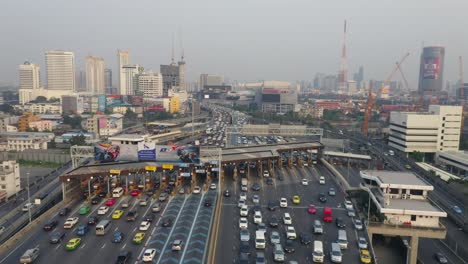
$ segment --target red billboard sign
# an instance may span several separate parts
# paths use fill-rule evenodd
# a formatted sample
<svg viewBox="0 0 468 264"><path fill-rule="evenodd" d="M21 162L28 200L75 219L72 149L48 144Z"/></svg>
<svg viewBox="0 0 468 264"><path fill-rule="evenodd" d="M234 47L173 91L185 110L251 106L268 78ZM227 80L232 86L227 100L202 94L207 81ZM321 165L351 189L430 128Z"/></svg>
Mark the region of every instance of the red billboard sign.
<svg viewBox="0 0 468 264"><path fill-rule="evenodd" d="M433 79L435 80L439 78L440 68L440 58L438 57L427 57L423 59L425 60L424 61L423 78L426 79Z"/></svg>

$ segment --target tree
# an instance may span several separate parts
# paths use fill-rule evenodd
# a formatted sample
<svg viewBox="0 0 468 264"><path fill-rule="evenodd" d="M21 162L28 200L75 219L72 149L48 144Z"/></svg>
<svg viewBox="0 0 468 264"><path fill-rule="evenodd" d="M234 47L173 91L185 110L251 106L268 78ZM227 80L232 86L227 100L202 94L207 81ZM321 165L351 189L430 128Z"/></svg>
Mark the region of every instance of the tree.
<svg viewBox="0 0 468 264"><path fill-rule="evenodd" d="M86 140L85 136L81 134L82 135L74 136L69 140L70 145L76 145L81 146L86 145Z"/></svg>
<svg viewBox="0 0 468 264"><path fill-rule="evenodd" d="M13 106L12 106L9 104L2 104L4 105L0 105L0 111L3 112L11 114L15 114L15 110L14 110Z"/></svg>
<svg viewBox="0 0 468 264"><path fill-rule="evenodd" d="M424 153L422 153L418 151L413 151L411 154L412 158L416 160L414 161L421 162L424 160L424 155L425 157Z"/></svg>
<svg viewBox="0 0 468 264"><path fill-rule="evenodd" d="M134 112L129 108L128 107L124 116L124 118L129 120L136 121L137 117L137 114Z"/></svg>
<svg viewBox="0 0 468 264"><path fill-rule="evenodd" d="M82 120L81 116L77 116L63 115L63 123L66 124L70 125L72 128L73 129L82 129L82 128L81 124Z"/></svg>
<svg viewBox="0 0 468 264"><path fill-rule="evenodd" d="M35 101L38 103L43 103L47 102L47 98L43 96L40 96L36 97Z"/></svg>

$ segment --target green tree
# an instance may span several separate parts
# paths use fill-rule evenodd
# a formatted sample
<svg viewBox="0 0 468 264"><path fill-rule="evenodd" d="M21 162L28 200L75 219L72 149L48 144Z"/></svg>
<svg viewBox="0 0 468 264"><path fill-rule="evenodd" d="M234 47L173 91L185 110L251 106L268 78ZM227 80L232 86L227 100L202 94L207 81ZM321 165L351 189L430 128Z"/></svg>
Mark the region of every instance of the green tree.
<svg viewBox="0 0 468 264"><path fill-rule="evenodd" d="M70 125L72 128L73 129L82 129L82 128L81 124L82 120L81 116L73 115L65 115L64 113L63 118L63 123L66 124Z"/></svg>
<svg viewBox="0 0 468 264"><path fill-rule="evenodd" d="M36 97L35 101L38 103L43 103L47 102L47 98L43 96L40 96Z"/></svg>
<svg viewBox="0 0 468 264"><path fill-rule="evenodd" d="M69 140L70 145L76 145L81 146L86 145L86 140L85 136L81 134L82 135L74 136Z"/></svg>
<svg viewBox="0 0 468 264"><path fill-rule="evenodd" d="M422 153L418 151L414 151L410 154L413 159L414 159L418 162L422 162L424 159L424 155L425 157L424 153Z"/></svg>

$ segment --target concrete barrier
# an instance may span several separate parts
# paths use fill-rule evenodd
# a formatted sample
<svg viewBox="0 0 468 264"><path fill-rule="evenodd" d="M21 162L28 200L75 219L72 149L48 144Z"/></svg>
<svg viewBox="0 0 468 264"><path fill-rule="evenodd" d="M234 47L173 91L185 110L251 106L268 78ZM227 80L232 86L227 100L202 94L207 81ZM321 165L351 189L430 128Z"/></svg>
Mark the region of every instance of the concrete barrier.
<svg viewBox="0 0 468 264"><path fill-rule="evenodd" d="M221 189L219 189L218 192L218 196L215 210L214 211L214 216L212 216L212 219L209 237L210 238L208 246L208 254L206 254L203 260L204 263L215 263L216 250L217 244L217 238L219 230L220 214L221 214L222 206L222 200L223 196L221 193ZM206 253L206 248L205 251Z"/></svg>
<svg viewBox="0 0 468 264"><path fill-rule="evenodd" d="M323 158L321 158L321 161L324 166L335 176L334 179L339 187L342 188L342 191L345 192L351 188L351 187L343 175L330 164Z"/></svg>

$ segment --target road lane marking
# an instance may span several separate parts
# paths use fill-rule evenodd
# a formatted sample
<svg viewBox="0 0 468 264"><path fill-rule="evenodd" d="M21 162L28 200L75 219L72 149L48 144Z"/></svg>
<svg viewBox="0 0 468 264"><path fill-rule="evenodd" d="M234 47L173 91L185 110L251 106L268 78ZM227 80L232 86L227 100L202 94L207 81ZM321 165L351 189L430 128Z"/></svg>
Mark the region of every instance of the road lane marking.
<svg viewBox="0 0 468 264"><path fill-rule="evenodd" d="M117 231L119 228L117 226L114 231Z"/></svg>
<svg viewBox="0 0 468 264"><path fill-rule="evenodd" d="M102 249L104 249L106 245L106 243L104 243L101 248Z"/></svg>
<svg viewBox="0 0 468 264"><path fill-rule="evenodd" d="M199 201L198 207L189 232L187 241L182 254L180 261L181 264L184 259L185 255L185 254L191 239L191 237L196 221L203 202L203 200L205 196L206 192L205 191L202 195L201 199Z"/></svg>
<svg viewBox="0 0 468 264"><path fill-rule="evenodd" d="M85 243L79 248L84 248L86 244Z"/></svg>
<svg viewBox="0 0 468 264"><path fill-rule="evenodd" d="M126 246L127 244L126 243L121 247L122 251Z"/></svg>
<svg viewBox="0 0 468 264"><path fill-rule="evenodd" d="M57 249L62 245L58 244L55 248L55 250L59 250Z"/></svg>

